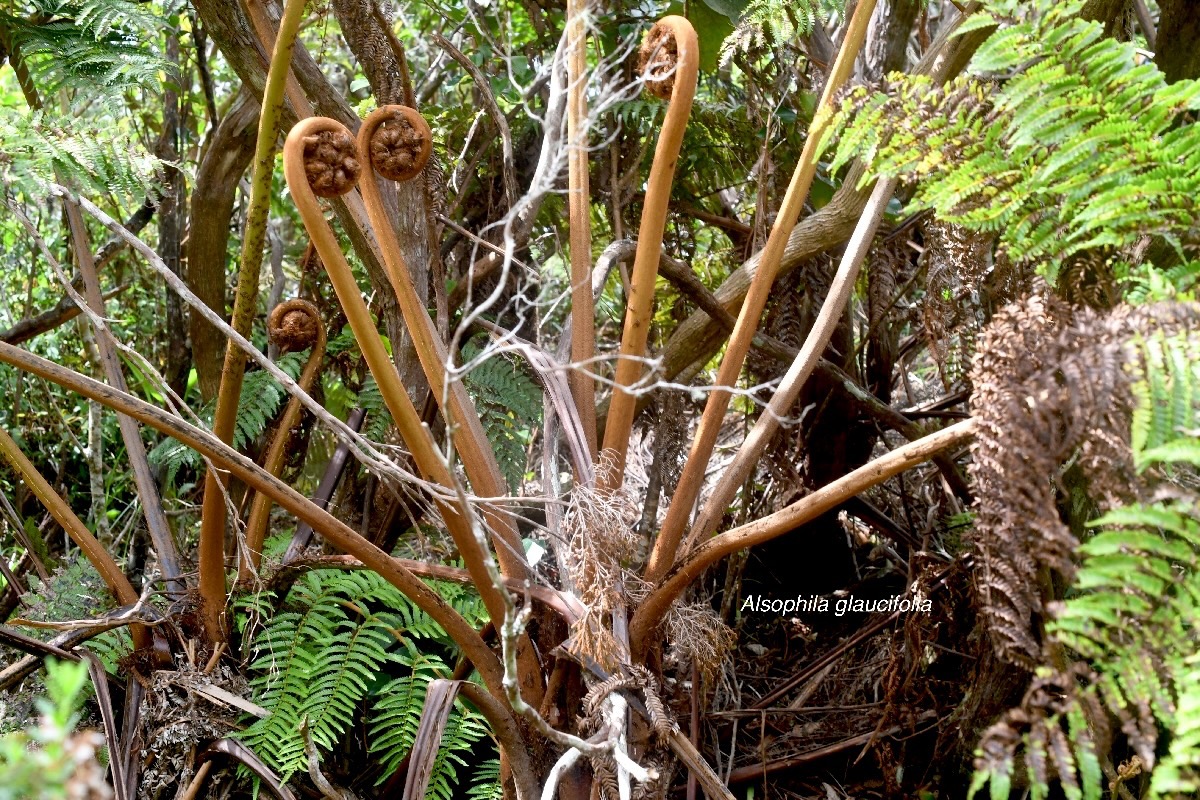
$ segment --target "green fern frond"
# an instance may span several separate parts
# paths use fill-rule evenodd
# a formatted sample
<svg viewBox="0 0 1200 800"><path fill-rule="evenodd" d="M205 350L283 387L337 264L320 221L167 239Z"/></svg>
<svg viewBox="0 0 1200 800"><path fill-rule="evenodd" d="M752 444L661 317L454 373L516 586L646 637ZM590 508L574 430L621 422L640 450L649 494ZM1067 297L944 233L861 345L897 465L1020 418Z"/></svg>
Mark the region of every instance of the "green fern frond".
<svg viewBox="0 0 1200 800"><path fill-rule="evenodd" d="M459 654L439 625L375 572L310 571L294 586L281 612L267 618L251 649L251 685L255 702L272 712L270 717L256 721L240 736L285 778L307 767L303 739L298 730L305 719L312 739L319 751L327 751L350 730L365 703L370 708L371 752L380 752L390 771L407 753L416 731L428 681L451 673L444 660L429 651L441 649L456 658ZM465 764L456 752L469 749L487 733L486 724L472 712L455 712L461 716L448 730L444 741L445 761L440 760L430 789L449 800L455 778L455 765ZM438 583L434 588L475 626L483 620L482 603L466 586ZM237 616L249 618L262 601L253 600ZM387 677L403 667L409 672L401 677Z"/></svg>
<svg viewBox="0 0 1200 800"><path fill-rule="evenodd" d="M293 589L298 610L288 610L271 619L254 642L251 686L255 689L256 701L272 712L270 717L257 721L241 735L247 743L285 778L307 766L303 740L298 729L306 718L313 743L321 750L327 750L350 728L357 704L366 696L381 666L397 658L389 650L399 633L397 616L369 610L367 603L381 579L369 572L333 573L311 572Z"/></svg>
<svg viewBox="0 0 1200 800"><path fill-rule="evenodd" d="M471 786L467 790L466 794L469 800L501 800L504 794L500 776L500 765L499 758L494 758L483 763L476 769L474 779Z"/></svg>
<svg viewBox="0 0 1200 800"><path fill-rule="evenodd" d="M1133 414L1131 442L1136 466L1141 470L1154 463L1180 461L1194 463L1194 459L1187 456L1200 435L1200 337L1193 335L1164 336L1160 334L1145 337L1135 343L1140 356L1131 366L1133 380L1131 386L1136 402Z"/></svg>
<svg viewBox="0 0 1200 800"><path fill-rule="evenodd" d="M374 441L384 441L393 425L393 420L375 380L373 376L368 376L357 396L357 404L366 411L366 418L362 431L363 435Z"/></svg>
<svg viewBox="0 0 1200 800"><path fill-rule="evenodd" d="M750 52L789 42L797 37L809 35L815 26L830 15L844 10L843 5L827 0L751 0L742 13L741 21L721 45L720 63L723 67L737 54Z"/></svg>
<svg viewBox="0 0 1200 800"><path fill-rule="evenodd" d="M503 356L494 356L485 360L467 374L464 383L480 414L481 421L511 491L515 493L523 481L526 462L526 450L534 431L542 424L542 389L516 363ZM471 344L463 348L463 360L468 363L481 352Z"/></svg>
<svg viewBox="0 0 1200 800"><path fill-rule="evenodd" d="M38 0L33 17L0 13L5 28L42 90L51 93L65 87L88 89L92 99L119 96L126 90L137 87L156 92L161 88L161 77L175 72L174 66L147 46L162 28L164 20L140 4L126 0L87 0L81 3Z"/></svg>
<svg viewBox="0 0 1200 800"><path fill-rule="evenodd" d="M23 113L11 108L0 108L0 178L32 196L44 195L43 184L47 182L65 182L86 193L109 194L140 203L147 196L157 196L155 177L163 163L137 146L135 137L114 136L112 130L102 131L98 124L60 117L48 112Z"/></svg>
<svg viewBox="0 0 1200 800"><path fill-rule="evenodd" d="M428 685L433 679L449 677L451 669L435 655L416 653L409 657L400 659L411 669L411 674L389 681L379 692L380 696L369 719L370 750L385 768L379 782L383 782L410 752L416 738ZM447 724L435 762L426 797L450 800L459 781L457 768L471 765L462 755L472 751L488 732L484 719L478 712L464 708L461 703L456 705ZM485 764L474 773L473 790L489 781Z"/></svg>
<svg viewBox="0 0 1200 800"><path fill-rule="evenodd" d="M1001 247L1017 262L1037 262L1052 282L1064 260L1084 250L1130 247L1143 236L1156 235L1177 247L1194 232L1200 177L1200 129L1184 115L1200 107L1200 81L1179 81L1169 86L1154 64L1141 64L1133 45L1104 37L1101 25L1074 17L1067 3L988 3L992 21L1008 22L982 45L971 62L971 75L939 87L920 77L892 75L887 92L854 91L828 136L840 138L833 167L858 157L869 166L863 183L882 175L920 182L912 205L934 210L941 219L977 230L998 232Z"/></svg>

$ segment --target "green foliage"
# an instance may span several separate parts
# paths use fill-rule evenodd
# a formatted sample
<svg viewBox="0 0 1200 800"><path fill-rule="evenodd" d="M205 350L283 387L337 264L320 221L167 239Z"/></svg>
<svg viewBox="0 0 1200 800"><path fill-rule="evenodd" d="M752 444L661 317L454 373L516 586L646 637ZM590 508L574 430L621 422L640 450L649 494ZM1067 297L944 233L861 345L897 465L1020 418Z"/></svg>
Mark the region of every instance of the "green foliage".
<svg viewBox="0 0 1200 800"><path fill-rule="evenodd" d="M246 374L241 392L233 440L234 447L243 451L263 434L269 425L280 412L288 395L282 386L265 371L257 370ZM196 473L203 462L199 454L173 438L165 437L148 454L149 462L164 473L164 483L175 486L182 468L187 467ZM289 353L279 357L278 366L295 380L304 366L305 353ZM211 402L199 413L202 419L211 422L215 406Z"/></svg>
<svg viewBox="0 0 1200 800"><path fill-rule="evenodd" d="M308 573L294 586L281 612L270 616L251 646L251 682L255 702L272 712L269 718L256 721L241 737L285 778L307 767L299 725L306 719L313 742L320 751L327 751L349 731L364 705L374 709L369 718L370 748L391 767L406 755L419 717L428 680L450 674L444 662L434 653L438 648L452 658L458 654L443 629L376 573L321 570ZM467 750L487 732L480 717L461 713L448 732L431 787L446 787L446 799L456 780L455 765L465 764L458 752ZM460 586L438 585L441 595L473 624L480 624L484 615L480 599Z"/></svg>
<svg viewBox="0 0 1200 800"><path fill-rule="evenodd" d="M115 135L99 125L41 111L30 113L0 106L0 179L23 188L29 196L41 195L41 182L62 182L91 195L112 193L129 198L156 197L154 182L160 161L139 148L134 139Z"/></svg>
<svg viewBox="0 0 1200 800"><path fill-rule="evenodd" d="M844 5L827 0L802 0L789 2L785 0L752 0L744 9L739 25L726 39L721 47L720 62L724 66L737 54L766 49L771 46L792 41L795 37L807 35L831 13L843 11Z"/></svg>
<svg viewBox="0 0 1200 800"><path fill-rule="evenodd" d="M469 394L474 401L487 436L496 453L497 459L511 491L516 492L524 479L527 447L535 430L542 424L542 389L515 362L504 356L493 356L485 360L469 372L464 381ZM463 348L463 362L469 362L479 354L479 350L471 344Z"/></svg>
<svg viewBox="0 0 1200 800"><path fill-rule="evenodd" d="M94 618L97 613L115 608L115 602L97 571L83 555L78 552L53 572L45 583L35 575L29 575L29 590L22 598L27 618L40 621L62 621ZM96 654L111 674L116 674L120 660L132 652L132 640L127 627L121 627L99 634L88 641L88 649ZM30 628L30 635L48 640L55 632L49 629Z"/></svg>
<svg viewBox="0 0 1200 800"><path fill-rule="evenodd" d="M1200 445L1195 437L1200 428L1200 342L1196 336L1180 335L1172 337L1156 334L1145 337L1137 343L1141 357L1134 365L1135 374L1132 387L1137 403L1133 414L1132 441L1135 463L1141 469L1158 462L1184 462L1200 466Z"/></svg>
<svg viewBox="0 0 1200 800"><path fill-rule="evenodd" d="M0 20L43 92L52 93L65 86L120 96L120 92L135 87L158 90L162 73L172 71L172 65L154 53L147 44L162 27L163 19L147 10L147 6L128 0L85 0L81 2L58 0L36 0L32 17L0 12Z"/></svg>
<svg viewBox="0 0 1200 800"><path fill-rule="evenodd" d="M390 680L379 690L380 697L369 716L369 729L372 740L370 749L385 769L378 783L383 782L409 753L415 741L428 685L433 679L449 677L452 671L438 656L412 650L408 655L401 655L399 660L411 669L411 674ZM457 703L447 723L433 768L427 796L443 800L451 800L455 785L459 782L457 767L470 765L463 755L471 752L478 742L487 736L488 729L483 716L473 710L465 710ZM488 772L481 769L475 772L473 791L481 786L490 788Z"/></svg>
<svg viewBox="0 0 1200 800"><path fill-rule="evenodd" d="M369 376L364 380L362 388L357 395L357 404L367 412L362 430L363 435L374 441L384 441L394 423L377 384L373 376Z"/></svg>
<svg viewBox="0 0 1200 800"><path fill-rule="evenodd" d="M94 752L104 739L97 735L71 735L79 718L77 712L89 679L85 663L63 662L50 658L46 660L47 697L37 699L42 721L37 726L0 737L0 800L55 799L90 795L90 789L103 785L103 770L95 760Z"/></svg>
<svg viewBox="0 0 1200 800"><path fill-rule="evenodd" d="M840 137L833 169L858 156L869 166L864 182L881 175L921 180L911 205L933 209L941 219L977 230L997 232L1001 246L1014 261L1039 263L1052 282L1064 260L1084 250L1128 248L1144 236L1160 236L1177 247L1195 225L1195 199L1200 188L1200 129L1184 115L1200 108L1200 83L1187 80L1168 85L1153 63L1140 63L1133 45L1104 37L1101 25L1074 16L1080 3L1041 2L993 2L972 26L1007 22L981 46L971 62L972 75L938 87L925 78L892 75L889 93L856 90L827 135Z"/></svg>

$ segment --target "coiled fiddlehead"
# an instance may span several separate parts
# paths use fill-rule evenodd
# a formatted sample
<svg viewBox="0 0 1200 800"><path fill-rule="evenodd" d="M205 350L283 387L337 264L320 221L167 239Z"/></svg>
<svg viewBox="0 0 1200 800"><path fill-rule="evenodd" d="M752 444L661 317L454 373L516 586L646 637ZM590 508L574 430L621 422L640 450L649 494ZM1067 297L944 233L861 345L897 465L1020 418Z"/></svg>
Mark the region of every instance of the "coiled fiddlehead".
<svg viewBox="0 0 1200 800"><path fill-rule="evenodd" d="M418 143L405 132L398 120L407 121L411 133L421 132L427 141L420 148L428 153L432 145L428 126L417 111L404 106L392 105L378 108L367 117L358 133L358 151L370 154L360 186L367 212L381 250L383 262L427 380L450 426L455 429L454 444L473 489L480 497L498 497L507 494L507 487L474 405L460 381L446 381L446 368L450 361L449 353L414 286L412 278L385 210L375 173L410 160ZM505 575L528 578L528 569L520 555L523 551L520 536L511 518L497 509L485 508L484 512L497 540L497 559ZM409 169L418 169L425 162L418 157Z"/></svg>
<svg viewBox="0 0 1200 800"><path fill-rule="evenodd" d="M644 355L650 325L654 290L672 182L697 83L699 51L697 35L689 21L679 16L666 16L652 28L643 51L652 74L647 77L647 87L658 97L666 89L670 101L651 167L631 279L623 332L602 449L613 451L612 469L600 477L601 487L613 490L621 487L629 437L636 408L636 395L627 389L642 376Z"/></svg>
<svg viewBox="0 0 1200 800"><path fill-rule="evenodd" d="M309 392L320 370L326 348L327 334L316 305L302 299L293 299L280 304L273 309L268 319L268 336L284 353L312 348L297 385L304 391ZM270 498L260 493L255 496L246 527L246 550L239 562L239 582L246 582L259 565L272 505ZM290 432L300 419L301 405L299 398L293 396L288 404L270 445L262 467L269 473L277 478L282 465Z"/></svg>
<svg viewBox="0 0 1200 800"><path fill-rule="evenodd" d="M673 26L664 20L651 28L639 51L639 70L645 77L645 88L647 92L661 100L670 101L674 92L676 71L680 62L679 45Z"/></svg>
<svg viewBox="0 0 1200 800"><path fill-rule="evenodd" d="M400 182L412 179L421 172L432 154L432 131L422 116L413 109L406 106L390 105L377 110L367 119L375 121L369 128L369 146L370 164L379 175L387 179Z"/></svg>
<svg viewBox="0 0 1200 800"><path fill-rule="evenodd" d="M354 188L361 174L362 169L354 139L347 130L323 129L303 138L303 163L307 184L315 195L326 198L341 196Z"/></svg>
<svg viewBox="0 0 1200 800"><path fill-rule="evenodd" d="M366 362L419 471L428 481L453 490L453 478L428 430L423 424L382 341L350 267L316 200L312 183L322 180L327 174L326 169L336 171L338 165L346 166L351 152L342 146L334 153L322 144L350 135L346 128L335 120L317 117L301 121L291 130L284 147L284 172L291 194L310 237L322 261ZM437 506L491 615L496 619L503 619L506 607L501 589L492 584L486 565L486 554L474 535L468 515L469 510L442 498L434 498ZM348 192L351 184L339 184ZM504 698L503 690L496 697ZM321 136L326 133L340 136Z"/></svg>

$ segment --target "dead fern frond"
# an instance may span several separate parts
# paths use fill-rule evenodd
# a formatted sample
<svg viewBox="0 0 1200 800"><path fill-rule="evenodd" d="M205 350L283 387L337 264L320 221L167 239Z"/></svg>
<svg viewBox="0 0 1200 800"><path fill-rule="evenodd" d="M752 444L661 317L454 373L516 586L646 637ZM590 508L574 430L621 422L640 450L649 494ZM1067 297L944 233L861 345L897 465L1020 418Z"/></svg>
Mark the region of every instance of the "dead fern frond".
<svg viewBox="0 0 1200 800"><path fill-rule="evenodd" d="M1134 451L1144 449L1142 428L1154 429L1162 440L1171 424L1154 420L1169 417L1170 406L1181 404L1162 386L1156 391L1146 377L1164 374L1153 362L1165 352L1152 342L1195 330L1200 308L1187 304L1120 307L1105 317L1085 308L1070 321L1065 306L1038 296L1003 309L982 335L971 377L975 387L973 411L980 423L970 473L977 489L979 515L974 540L980 556L977 588L997 656L1032 669L1040 660L1045 603L1053 574L1069 581L1074 574L1077 539L1059 515L1057 478L1069 462L1077 464L1088 481L1088 491L1103 510L1143 498L1152 485L1135 470ZM1164 408L1135 413L1135 405L1147 409L1148 399L1135 403L1135 392L1153 392Z"/></svg>
<svg viewBox="0 0 1200 800"><path fill-rule="evenodd" d="M1102 726L1107 717L1092 693L1080 686L1093 677L1084 665L1076 665L1064 674L1056 673L1034 678L1019 707L1010 710L984 733L976 753L975 763L976 777L971 792L972 796L990 778L991 797L1008 797L1019 751L1032 784L1043 787L1056 780L1061 784L1067 797L1081 797L1081 786L1099 786L1101 773L1098 753L1107 753L1111 733ZM1099 730L1090 728L1089 721L1100 724Z"/></svg>

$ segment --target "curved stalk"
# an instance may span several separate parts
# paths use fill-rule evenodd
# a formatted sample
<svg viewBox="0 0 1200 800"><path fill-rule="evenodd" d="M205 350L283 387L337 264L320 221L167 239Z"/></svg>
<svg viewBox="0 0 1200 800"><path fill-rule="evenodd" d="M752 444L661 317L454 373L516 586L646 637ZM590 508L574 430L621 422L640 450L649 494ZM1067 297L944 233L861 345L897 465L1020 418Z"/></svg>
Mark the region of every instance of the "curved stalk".
<svg viewBox="0 0 1200 800"><path fill-rule="evenodd" d="M249 336L257 306L258 287L270 200L276 141L279 134L282 96L290 68L295 39L303 16L305 0L286 0L268 71L261 108L249 207L243 242L232 320L232 328L243 336ZM225 640L224 606L225 602L224 544L226 523L225 490L228 478L210 469L205 477L198 559L202 613L208 638L213 643ZM231 342L227 344L212 432L224 443L232 441L246 362L245 354Z"/></svg>
<svg viewBox="0 0 1200 800"><path fill-rule="evenodd" d="M446 369L450 362L449 353L416 289L384 207L376 176L375 161L403 148L403 142L394 148L384 148L381 133L393 133L406 122L409 135L420 138L423 158L413 153L407 173L391 173L387 177L403 180L418 174L432 147L432 131L418 112L405 106L389 105L376 109L364 121L357 134L358 151L363 157L363 173L359 186L370 222L380 246L384 265L425 375L453 434L453 441L473 490L479 497L499 497L507 494L507 487L474 405L461 381L446 381ZM526 578L530 576L519 534L510 515L485 506L484 515L497 538L497 557L504 575ZM390 122L395 128L381 128Z"/></svg>
<svg viewBox="0 0 1200 800"><path fill-rule="evenodd" d="M648 45L657 37L662 41L673 35L677 57L668 81L673 82L668 109L658 140L647 186L628 298L619 358L617 362L602 451L611 451L612 462L598 480L601 487L611 490L619 489L622 483L629 438L636 409L636 395L627 389L642 376L644 355L652 313L652 304L670 192L684 132L690 113L697 83L699 54L697 36L691 24L685 18L673 15L663 18L648 35ZM659 47L670 52L664 41Z"/></svg>
<svg viewBox="0 0 1200 800"><path fill-rule="evenodd" d="M699 541L707 539L715 530L738 489L743 483L797 399L807 379L811 375L843 314L858 275L895 187L895 181L881 180L876 186L844 254L819 313L800 350L775 392L768 407L762 412L732 461L724 470L717 484L693 524L682 549L683 557Z"/></svg>
<svg viewBox="0 0 1200 800"><path fill-rule="evenodd" d="M344 163L353 147L353 139L343 125L329 118L313 117L299 122L291 131L284 145L284 171L293 199L316 250L319 254L369 368L418 469L426 480L453 489L454 480L429 431L422 422L383 343L351 270L319 206L306 170L305 147L321 135L340 136L346 150L338 153ZM471 527L468 509L456 508L447 502L437 499L436 504L493 619L503 620L506 606L501 589L492 582L486 567L487 555L480 546Z"/></svg>
<svg viewBox="0 0 1200 800"><path fill-rule="evenodd" d="M60 524L98 572L120 605L131 605L139 602L139 596L112 557L65 501L49 484L6 431L0 427L0 453L12 466L54 519ZM136 648L140 649L150 644L150 635L143 625L130 625Z"/></svg>
<svg viewBox="0 0 1200 800"><path fill-rule="evenodd" d="M285 350L311 349L297 385L304 391L309 392L318 374L324 357L327 341L327 334L317 308L307 301L296 299L279 305L271 313L268 324L269 337ZM261 494L255 495L246 527L246 551L239 560L239 582L248 581L252 573L258 569L272 505L270 498ZM302 409L299 398L292 396L289 401L264 460L263 467L268 473L277 477L284 459L285 449L291 430L299 421ZM283 341L288 335L289 324L300 329L295 340ZM295 314L305 321L297 323Z"/></svg>
<svg viewBox="0 0 1200 800"><path fill-rule="evenodd" d="M779 511L726 532L703 543L670 572L639 607L630 624L630 633L635 660L645 656L651 635L671 606L693 580L718 561L735 552L770 540L791 531L864 491L912 467L929 460L944 449L967 441L974 436L976 425L975 419L967 419L928 436L902 446L832 482Z"/></svg>
<svg viewBox="0 0 1200 800"><path fill-rule="evenodd" d="M567 114L568 160L569 245L572 288L571 361L578 365L590 364L595 354L595 316L593 296L591 290L591 258L590 191L589 187L586 84L587 54L586 22L587 0L567 0L568 52L567 62L568 90ZM588 370L581 366L568 373L570 388L591 456L594 461L597 449L595 383Z"/></svg>
<svg viewBox="0 0 1200 800"><path fill-rule="evenodd" d="M779 267L787 243L808 195L817 166L819 142L830 120L834 96L848 77L864 39L877 0L863 0L857 6L808 131L804 147L761 258L760 264L742 306L718 371L716 387L733 387L738 379ZM732 395L731 390L719 388L710 393L686 463L646 568L646 578L653 582L661 578L673 565L684 530L702 486L709 461Z"/></svg>
<svg viewBox="0 0 1200 800"><path fill-rule="evenodd" d="M199 452L255 490L264 494L311 527L334 546L357 558L406 595L442 627L479 671L490 693L500 699L504 699L503 671L498 657L487 646L474 628L433 590L399 563L340 521L289 486L263 470L251 460L214 436L137 398L16 347L0 342L0 361L43 378L129 416Z"/></svg>

